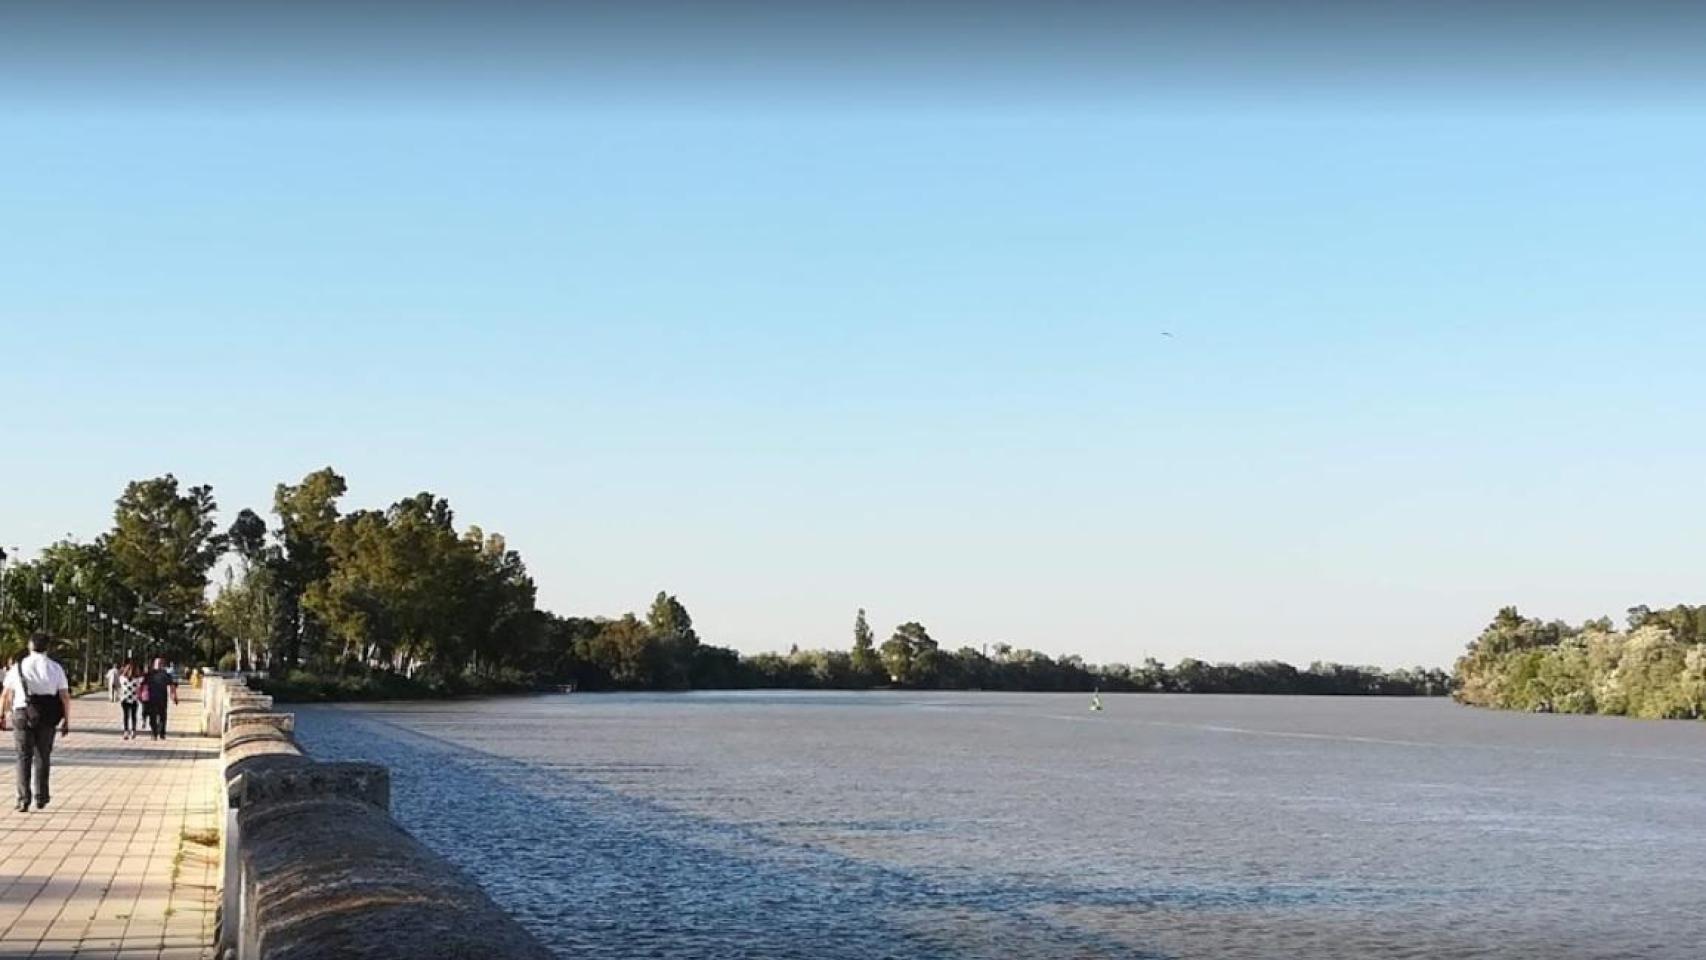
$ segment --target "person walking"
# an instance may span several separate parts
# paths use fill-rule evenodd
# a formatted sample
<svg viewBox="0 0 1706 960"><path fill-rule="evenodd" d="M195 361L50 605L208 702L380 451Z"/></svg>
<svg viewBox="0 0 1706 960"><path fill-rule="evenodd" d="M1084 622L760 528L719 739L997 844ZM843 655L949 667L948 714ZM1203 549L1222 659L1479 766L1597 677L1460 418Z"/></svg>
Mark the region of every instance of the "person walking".
<svg viewBox="0 0 1706 960"><path fill-rule="evenodd" d="M114 664L106 673L104 678L109 694L109 702L115 702L119 700L119 679L121 671L118 664Z"/></svg>
<svg viewBox="0 0 1706 960"><path fill-rule="evenodd" d="M166 738L167 720L167 697L170 696L172 704L176 705L178 701L177 681L171 672L166 669L166 661L162 658L154 658L152 669L145 673L142 698L144 703L143 711L151 732L151 739L162 740Z"/></svg>
<svg viewBox="0 0 1706 960"><path fill-rule="evenodd" d="M18 754L16 773L17 811L28 812L31 804L32 772L35 807L45 809L51 800L51 757L55 734L69 736L70 697L68 680L61 666L47 656L52 643L46 634L36 633L29 640L30 652L11 669L0 684L0 731L12 727Z"/></svg>
<svg viewBox="0 0 1706 960"><path fill-rule="evenodd" d="M123 665L116 685L122 714L123 740L131 740L135 738L138 727L138 719L141 707L140 695L144 680L134 663L127 661Z"/></svg>

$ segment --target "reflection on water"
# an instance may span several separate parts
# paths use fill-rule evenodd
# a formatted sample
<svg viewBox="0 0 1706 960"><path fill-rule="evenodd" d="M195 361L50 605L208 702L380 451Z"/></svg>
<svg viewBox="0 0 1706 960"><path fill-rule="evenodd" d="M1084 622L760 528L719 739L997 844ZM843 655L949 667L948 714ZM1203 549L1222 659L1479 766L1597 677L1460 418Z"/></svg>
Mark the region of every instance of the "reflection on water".
<svg viewBox="0 0 1706 960"><path fill-rule="evenodd" d="M303 710L300 735L319 757L377 759L393 768L395 814L424 841L468 870L563 957L816 957L1695 957L1706 931L1691 894L1706 865L1706 727L1486 713L1435 701L1130 696L1106 698L1107 710L1091 716L1082 697L975 694L743 694L578 696Z"/></svg>

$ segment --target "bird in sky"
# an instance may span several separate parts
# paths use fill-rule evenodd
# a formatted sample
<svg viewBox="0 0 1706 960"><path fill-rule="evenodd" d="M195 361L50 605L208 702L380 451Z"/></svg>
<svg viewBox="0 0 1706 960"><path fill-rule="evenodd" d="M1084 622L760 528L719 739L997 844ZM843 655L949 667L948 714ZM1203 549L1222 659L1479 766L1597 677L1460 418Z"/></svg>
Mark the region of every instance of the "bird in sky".
<svg viewBox="0 0 1706 960"><path fill-rule="evenodd" d="M1168 338L1174 338L1174 336L1171 332L1167 331L1162 331L1161 336Z"/></svg>

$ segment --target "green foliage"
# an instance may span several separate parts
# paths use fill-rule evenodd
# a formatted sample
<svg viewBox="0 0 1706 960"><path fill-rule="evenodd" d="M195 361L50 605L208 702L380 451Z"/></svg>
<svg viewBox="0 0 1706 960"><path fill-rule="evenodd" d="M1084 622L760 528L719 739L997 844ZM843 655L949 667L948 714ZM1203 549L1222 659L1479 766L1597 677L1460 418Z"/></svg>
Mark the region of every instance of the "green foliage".
<svg viewBox="0 0 1706 960"><path fill-rule="evenodd" d="M949 652L936 647L920 658L915 640L923 628L914 624L896 632L904 639L884 644L894 663L912 672L921 658L927 660L933 673L916 676L914 682L941 689L1065 692L1145 692L1346 695L1434 696L1447 694L1450 680L1442 670L1420 668L1385 671L1375 668L1316 663L1305 671L1279 663L1213 664L1187 659L1171 670L1153 658L1135 667L1118 664L1091 666L1072 656L1057 658L999 643L991 646L992 656L968 646ZM740 673L732 678L725 676L719 686L814 689L841 689L868 686L853 668L853 655L840 651L794 650L786 654L761 654L739 659ZM734 663L734 651L722 651Z"/></svg>
<svg viewBox="0 0 1706 960"><path fill-rule="evenodd" d="M340 518L338 500L347 490L345 479L329 467L306 475L298 485L279 484L274 493L274 512L279 520L279 550L271 560L278 588L273 640L281 663L293 666L302 663L305 652L313 655L325 640L325 628L301 603L309 587L330 575L333 551L331 540Z"/></svg>
<svg viewBox="0 0 1706 960"><path fill-rule="evenodd" d="M425 492L398 502L385 511L361 510L340 518L327 532L326 576L308 583L300 601L303 612L319 621L341 644L331 658L332 647L311 652L323 662L354 662L410 674L424 666L441 672L497 666L529 648L535 588L520 560L499 536L488 537L476 526L459 536L447 501Z"/></svg>
<svg viewBox="0 0 1706 960"><path fill-rule="evenodd" d="M519 674L507 673L492 677L476 679L425 674L412 679L391 671L364 671L335 675L326 675L297 670L280 677L251 680L251 685L283 702L330 702L429 699L450 696L522 692L535 687Z"/></svg>
<svg viewBox="0 0 1706 960"><path fill-rule="evenodd" d="M268 566L252 566L242 569L228 568L223 585L209 607L211 622L218 635L230 649L220 658L229 657L233 667L223 669L257 669L270 658L270 638L275 619L278 594L275 570Z"/></svg>
<svg viewBox="0 0 1706 960"><path fill-rule="evenodd" d="M448 501L424 491L381 510L342 510L346 480L328 467L274 491L274 527L253 510L241 510L226 532L215 532L213 491L203 485L182 490L173 476L131 483L117 505L114 530L92 543L54 543L33 563L12 565L5 580L0 618L0 652L15 652L45 618L61 636L87 635L91 662L99 651L89 625L78 614L87 599L126 621L162 620L163 646L138 652L269 673L263 685L282 699L325 700L406 698L572 684L583 689L795 688L856 689L892 685L921 688L1062 691L1138 691L1421 695L1444 693L1447 679L1438 671L1393 671L1315 664L1305 672L1278 662L1234 665L1185 660L1171 670L1153 659L1138 665L1089 666L1076 656L1052 657L1006 644L944 651L921 622L902 622L879 648L864 609L856 614L850 650L801 650L748 656L703 642L685 603L665 590L656 593L643 619L632 612L612 619L557 616L536 608L536 588L520 557L502 538L473 525L459 531ZM1631 710L1668 714L1687 708L1656 680L1684 663L1697 688L1706 688L1706 660L1656 645L1645 653L1645 672L1630 665L1615 688L1592 691L1592 702L1629 703ZM1599 669L1602 648L1586 644L1569 662L1541 658L1501 665L1490 684L1550 702L1555 693ZM1559 644L1560 632L1507 611L1488 633L1485 658ZM1699 631L1706 617L1642 610L1639 616ZM231 555L220 590L206 601L207 574L224 550Z"/></svg>
<svg viewBox="0 0 1706 960"><path fill-rule="evenodd" d="M1706 607L1681 606L1657 612L1641 605L1628 610L1628 630L1618 633L1606 617L1576 627L1522 618L1513 608L1504 608L1456 664L1456 697L1463 702L1487 707L1545 712L1598 713L1646 718L1697 718L1706 712Z"/></svg>
<svg viewBox="0 0 1706 960"><path fill-rule="evenodd" d="M116 504L114 529L104 544L119 578L146 609L163 611L169 617L164 632L172 633L178 630L177 620L201 609L207 585L207 573L225 551L226 536L216 532L216 503L210 486L195 486L181 492L176 478L169 474L163 477L129 483Z"/></svg>
<svg viewBox="0 0 1706 960"><path fill-rule="evenodd" d="M40 585L47 575L44 564L12 561L8 563L0 587L4 594L0 599L0 658L15 655L24 645L33 630L41 629L45 606Z"/></svg>
<svg viewBox="0 0 1706 960"><path fill-rule="evenodd" d="M908 622L899 626L881 648L882 663L894 683L907 686L930 686L937 678L941 664L938 644L929 635L924 626L916 622Z"/></svg>
<svg viewBox="0 0 1706 960"><path fill-rule="evenodd" d="M663 664L662 650L646 623L630 613L619 619L603 624L593 636L581 642L578 649L579 659L597 668L611 685L621 688L650 688L658 684Z"/></svg>
<svg viewBox="0 0 1706 960"><path fill-rule="evenodd" d="M212 508L211 491L202 486L178 496L175 478L131 483L115 514L115 528L91 542L61 541L45 547L36 562L8 564L0 607L0 648L20 648L31 631L45 630L62 641L61 655L76 676L97 674L127 652L181 659L192 657L196 647L185 621L195 624L203 612L206 571L220 541L207 523ZM152 640L123 631L121 625L145 626Z"/></svg>
<svg viewBox="0 0 1706 960"><path fill-rule="evenodd" d="M868 623L865 610L861 608L856 613L849 667L852 675L851 679L854 685L861 686L879 685L886 679L882 661L874 649L874 635Z"/></svg>
<svg viewBox="0 0 1706 960"><path fill-rule="evenodd" d="M305 670L291 670L282 677L251 680L252 687L288 703L338 703L342 701L397 701L442 696L442 691L433 685L386 670L374 670L342 675L311 674Z"/></svg>
<svg viewBox="0 0 1706 960"><path fill-rule="evenodd" d="M656 596L648 613L646 626L652 643L657 649L654 658L657 668L654 685L674 689L686 688L691 685L695 658L700 641L692 626L692 620L686 609L675 597L661 590Z"/></svg>
<svg viewBox="0 0 1706 960"><path fill-rule="evenodd" d="M267 551L267 528L264 519L250 509L243 508L227 533L227 540L232 552L248 565L253 566L258 565L266 559Z"/></svg>

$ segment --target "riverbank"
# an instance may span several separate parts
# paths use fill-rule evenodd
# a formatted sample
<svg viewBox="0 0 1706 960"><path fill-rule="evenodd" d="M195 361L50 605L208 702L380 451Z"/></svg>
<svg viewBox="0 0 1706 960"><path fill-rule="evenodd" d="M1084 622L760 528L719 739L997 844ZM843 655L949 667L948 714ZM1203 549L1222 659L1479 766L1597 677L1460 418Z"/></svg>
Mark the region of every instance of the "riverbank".
<svg viewBox="0 0 1706 960"><path fill-rule="evenodd" d="M1627 630L1614 629L1608 617L1578 625L1523 617L1515 608L1502 609L1455 666L1454 696L1462 703L1483 707L1541 713L1599 714L1647 719L1699 719L1706 716L1706 607L1681 606L1665 610L1631 609Z"/></svg>
<svg viewBox="0 0 1706 960"><path fill-rule="evenodd" d="M836 685L803 681L797 683L712 685L678 688L610 687L534 682L516 678L411 678L384 672L331 676L295 671L281 678L252 678L251 686L283 703L341 703L455 699L461 697L560 692L566 687L601 693L659 693L769 691L782 692L944 692L1089 695L1103 693L1420 698L1448 696L1450 689L1443 681L1419 684L1369 685L1339 685L1325 675L1293 671L1286 682L1243 682L1250 673L1229 680L1224 673L1218 682L1141 686L1130 684L1015 687L1010 686L918 687L891 685Z"/></svg>

